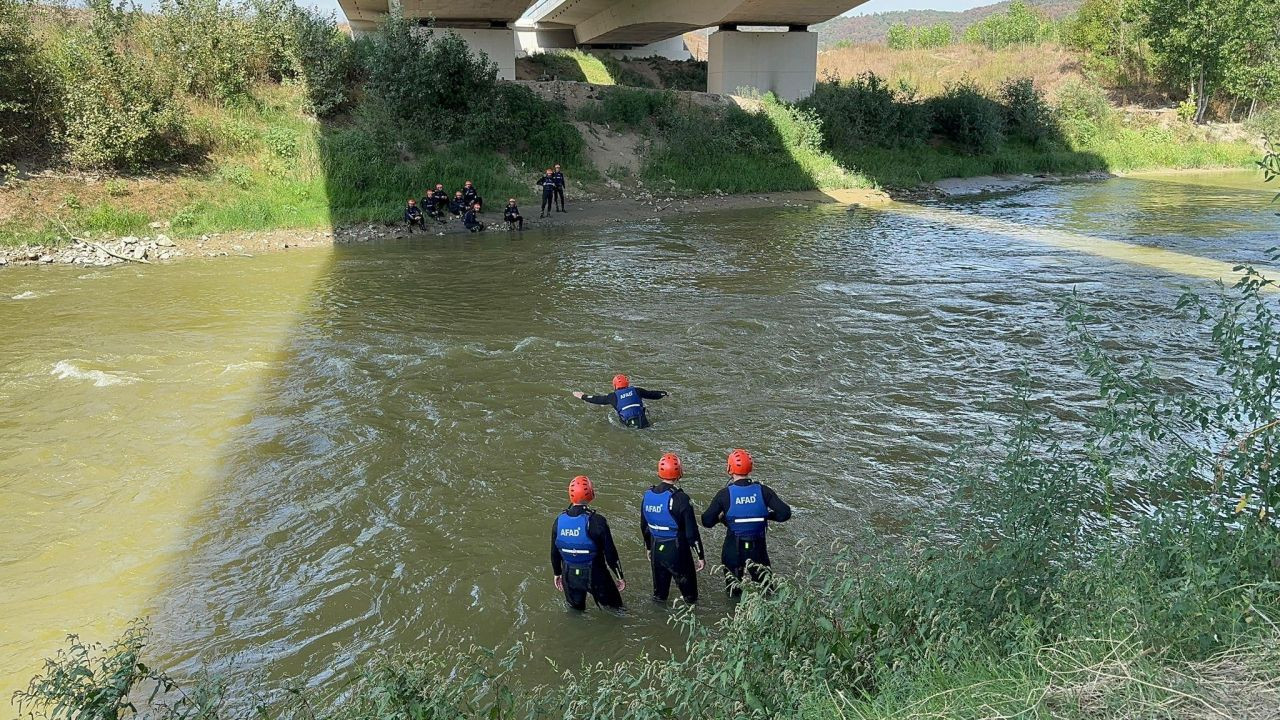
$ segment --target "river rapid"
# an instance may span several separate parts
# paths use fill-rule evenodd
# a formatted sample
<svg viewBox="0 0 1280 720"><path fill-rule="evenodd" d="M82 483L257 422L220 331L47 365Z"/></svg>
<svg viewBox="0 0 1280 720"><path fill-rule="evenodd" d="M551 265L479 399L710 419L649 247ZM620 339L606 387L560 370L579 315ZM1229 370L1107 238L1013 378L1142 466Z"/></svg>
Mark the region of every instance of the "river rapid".
<svg viewBox="0 0 1280 720"><path fill-rule="evenodd" d="M1050 185L1008 196L852 210L831 206L711 213L604 228L424 239L106 270L60 267L0 272L0 691L7 697L70 632L106 641L134 617L150 616L157 663L184 674L204 667L315 684L343 673L378 649L504 645L528 639L537 659L527 673L549 680L550 665L631 657L682 643L666 608L652 604L639 529L639 498L664 451L683 456L686 490L701 509L724 482L724 454L735 446L751 449L760 478L794 506L795 518L772 529L771 550L780 571L871 535L890 536L946 501L949 484L937 464L962 441L1008 422L1015 378L1026 369L1045 408L1067 425L1081 421L1095 397L1074 363L1057 303L1074 291L1107 319L1103 340L1126 357L1147 354L1161 372L1190 383L1210 382L1205 338L1172 309L1184 285L1207 291L1238 262L1264 263L1278 226L1270 192L1252 173L1163 175ZM629 583L625 614L568 614L552 585L548 559L551 521L566 504L565 485L575 474L591 475L620 547ZM606 392L616 371L671 397L649 403L653 429L625 431L608 410L572 399L570 391ZM732 610L706 573L700 614L710 621ZM722 530L704 532L709 559L718 558Z"/></svg>

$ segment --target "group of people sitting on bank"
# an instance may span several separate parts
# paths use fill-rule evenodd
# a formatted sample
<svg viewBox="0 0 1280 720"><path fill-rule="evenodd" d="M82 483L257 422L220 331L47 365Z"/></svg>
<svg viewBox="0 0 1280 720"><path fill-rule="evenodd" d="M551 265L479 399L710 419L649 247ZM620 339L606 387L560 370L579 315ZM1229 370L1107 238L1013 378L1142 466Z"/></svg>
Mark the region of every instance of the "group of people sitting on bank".
<svg viewBox="0 0 1280 720"><path fill-rule="evenodd" d="M470 232L483 232L487 226L479 219L483 209L483 201L472 181L467 179L462 189L455 191L452 197L445 191L443 183L436 183L433 190L424 190L420 201L409 197L403 216L411 234L417 229L426 232L428 219L440 225L447 225L451 218L461 221L464 228ZM559 164L547 169L535 183L542 188L542 211L539 218L548 217L553 211L565 212L565 177ZM504 209L503 218L508 230L523 230L524 219L521 214L515 198L510 198Z"/></svg>

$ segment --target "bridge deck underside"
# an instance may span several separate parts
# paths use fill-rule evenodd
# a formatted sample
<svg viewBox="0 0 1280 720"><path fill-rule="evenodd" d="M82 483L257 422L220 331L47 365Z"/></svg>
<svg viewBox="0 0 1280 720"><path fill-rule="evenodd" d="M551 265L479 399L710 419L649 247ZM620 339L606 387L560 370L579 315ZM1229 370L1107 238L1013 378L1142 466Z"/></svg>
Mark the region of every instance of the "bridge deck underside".
<svg viewBox="0 0 1280 720"><path fill-rule="evenodd" d="M531 0L469 0L465 2L443 2L439 0L401 0L400 5L405 16L411 18L433 18L445 24L467 24L484 25L494 22L512 22L519 18L531 4ZM375 23L381 21L389 11L389 0L338 0L343 11L351 23Z"/></svg>

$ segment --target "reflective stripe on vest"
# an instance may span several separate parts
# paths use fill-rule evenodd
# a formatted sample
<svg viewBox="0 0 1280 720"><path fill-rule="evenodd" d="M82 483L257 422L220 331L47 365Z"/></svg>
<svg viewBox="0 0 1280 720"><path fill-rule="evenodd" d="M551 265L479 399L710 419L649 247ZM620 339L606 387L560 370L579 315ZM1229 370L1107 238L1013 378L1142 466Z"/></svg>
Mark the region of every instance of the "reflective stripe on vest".
<svg viewBox="0 0 1280 720"><path fill-rule="evenodd" d="M735 483L728 486L729 494L729 507L725 514L726 522L730 530L740 537L760 537L764 535L767 527L768 510L764 501L762 486L756 482L742 487Z"/></svg>
<svg viewBox="0 0 1280 720"><path fill-rule="evenodd" d="M615 395L617 411L620 418L623 422L626 422L640 417L643 412L643 405L637 389L633 387L629 387L616 391Z"/></svg>
<svg viewBox="0 0 1280 720"><path fill-rule="evenodd" d="M644 520L654 538L661 540L671 540L677 538L678 530L676 521L670 510L674 497L673 493L659 492L648 489L642 499L642 509Z"/></svg>
<svg viewBox="0 0 1280 720"><path fill-rule="evenodd" d="M595 544L588 536L589 514L585 511L576 516L571 516L566 512L561 514L558 519L555 544L557 549L566 563L577 566L589 565L593 562L596 552Z"/></svg>

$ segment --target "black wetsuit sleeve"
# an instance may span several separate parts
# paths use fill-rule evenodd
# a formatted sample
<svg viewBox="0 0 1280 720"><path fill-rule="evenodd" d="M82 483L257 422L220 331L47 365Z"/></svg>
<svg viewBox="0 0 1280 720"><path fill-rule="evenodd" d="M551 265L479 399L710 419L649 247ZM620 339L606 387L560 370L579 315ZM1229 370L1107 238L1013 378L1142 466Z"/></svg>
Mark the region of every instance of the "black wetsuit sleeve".
<svg viewBox="0 0 1280 720"><path fill-rule="evenodd" d="M615 395L611 393L606 395L584 395L582 400L588 403L600 405L613 405Z"/></svg>
<svg viewBox="0 0 1280 720"><path fill-rule="evenodd" d="M608 567L613 570L618 579L624 579L620 558L614 542L606 519L602 515L594 514L590 518L588 533L603 556Z"/></svg>
<svg viewBox="0 0 1280 720"><path fill-rule="evenodd" d="M700 536L697 517L691 501L687 494L680 492L675 497L672 507L672 513L676 520L686 544L694 551L699 559L705 559L704 551Z"/></svg>
<svg viewBox="0 0 1280 720"><path fill-rule="evenodd" d="M791 518L792 510L788 504L781 500L773 490L766 485L762 485L765 504L769 511L769 520L777 522L785 522Z"/></svg>
<svg viewBox="0 0 1280 720"><path fill-rule="evenodd" d="M669 394L665 391L658 391L648 390L641 388L637 388L638 393L641 398L653 400L665 398Z"/></svg>
<svg viewBox="0 0 1280 720"><path fill-rule="evenodd" d="M642 504L640 516L640 525L642 537L644 545L647 550L651 549L652 545L652 535L645 517Z"/></svg>
<svg viewBox="0 0 1280 720"><path fill-rule="evenodd" d="M728 507L728 488L722 488L717 494L705 512L701 516L702 527L711 528L720 522L721 517Z"/></svg>
<svg viewBox="0 0 1280 720"><path fill-rule="evenodd" d="M563 559L556 547L556 540L558 525L558 517L552 522L551 545L551 551L550 555L553 574L559 577L563 572Z"/></svg>

